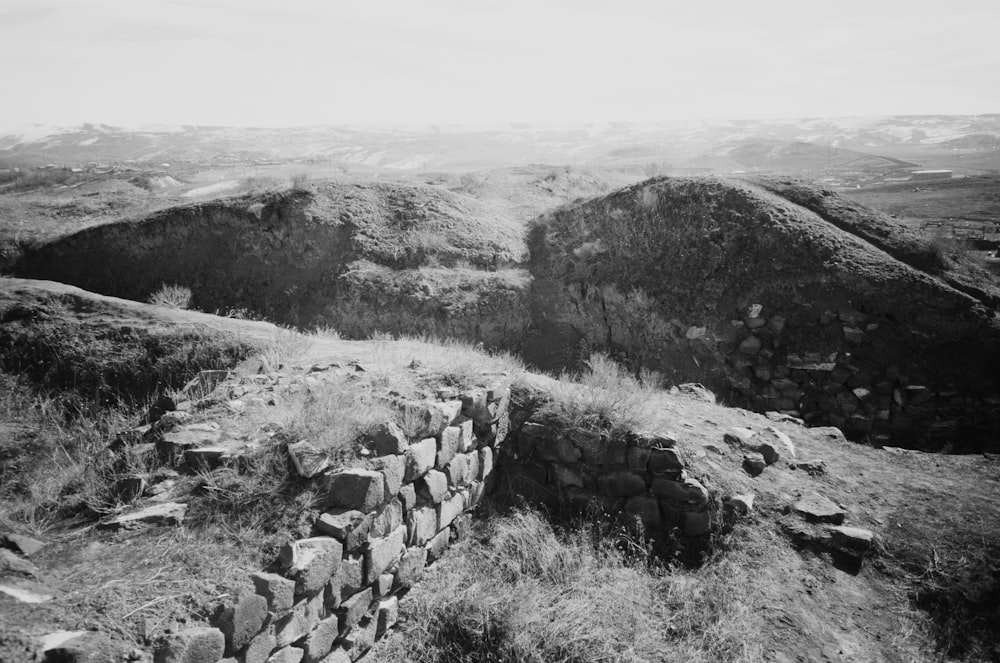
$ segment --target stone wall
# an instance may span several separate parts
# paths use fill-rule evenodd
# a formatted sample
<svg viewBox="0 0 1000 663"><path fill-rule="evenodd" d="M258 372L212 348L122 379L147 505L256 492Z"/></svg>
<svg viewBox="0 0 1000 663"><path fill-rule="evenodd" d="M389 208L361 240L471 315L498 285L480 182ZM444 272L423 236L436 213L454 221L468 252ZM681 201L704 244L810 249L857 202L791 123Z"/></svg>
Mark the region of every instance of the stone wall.
<svg viewBox="0 0 1000 663"><path fill-rule="evenodd" d="M687 474L684 458L674 435L666 432L626 431L604 433L585 431L539 414L535 406L536 400L530 397L516 399L511 412L512 430L502 448L499 461L506 486L531 501L579 512L595 511L604 517L632 524L638 521L646 535L658 540L695 539L708 536L712 530L712 499L706 487Z"/></svg>
<svg viewBox="0 0 1000 663"><path fill-rule="evenodd" d="M272 569L253 574L248 584L221 613L214 626L188 629L167 637L154 655L157 662L215 663L221 661L247 663L340 663L358 659L397 622L399 598L420 579L426 566L438 558L451 543L463 537L469 528L470 511L480 503L493 472L497 441L507 436L509 387L500 381L494 386L469 390L439 389L437 402L400 402L402 427L392 422L372 429L363 440L372 457L353 467L318 473L310 480L325 498L325 512L317 519L313 536L287 543ZM290 445L292 459L300 473L309 474L307 450Z"/></svg>

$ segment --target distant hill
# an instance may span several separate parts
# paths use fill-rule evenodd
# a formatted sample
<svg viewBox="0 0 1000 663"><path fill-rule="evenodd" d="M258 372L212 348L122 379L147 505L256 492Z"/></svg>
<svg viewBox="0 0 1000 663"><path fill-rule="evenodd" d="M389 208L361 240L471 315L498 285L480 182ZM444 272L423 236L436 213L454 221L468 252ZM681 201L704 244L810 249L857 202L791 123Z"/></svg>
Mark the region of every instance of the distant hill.
<svg viewBox="0 0 1000 663"><path fill-rule="evenodd" d="M944 149L980 149L1000 139L1000 115L970 116L896 116L861 118L818 118L775 120L729 120L664 123L604 123L565 127L523 124L470 127L446 126L392 127L302 127L281 129L191 126L151 126L132 129L99 124L64 127L34 125L0 133L0 165L77 164L130 161L154 163L181 161L218 165L289 160L309 160L408 171L424 169L462 171L537 163L568 165L588 164L618 166L660 162L669 166L703 158L711 169L743 169L763 166L779 170L822 167L831 154L836 166L855 153L881 160L900 159L911 162L922 153L933 154Z"/></svg>

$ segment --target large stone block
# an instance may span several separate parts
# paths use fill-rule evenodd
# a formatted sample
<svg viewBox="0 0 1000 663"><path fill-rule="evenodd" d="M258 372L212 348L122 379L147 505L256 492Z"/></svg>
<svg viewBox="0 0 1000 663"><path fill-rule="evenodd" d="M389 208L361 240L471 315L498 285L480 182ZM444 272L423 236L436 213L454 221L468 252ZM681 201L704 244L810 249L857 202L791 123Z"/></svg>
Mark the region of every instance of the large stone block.
<svg viewBox="0 0 1000 663"><path fill-rule="evenodd" d="M304 652L301 648L293 646L288 646L282 648L275 652L268 658L266 663L299 663L303 660Z"/></svg>
<svg viewBox="0 0 1000 663"><path fill-rule="evenodd" d="M341 561L336 574L332 577L327 586L327 594L325 600L325 604L328 609L336 609L344 600L360 591L364 585L364 561L361 555L346 555Z"/></svg>
<svg viewBox="0 0 1000 663"><path fill-rule="evenodd" d="M474 431L473 420L469 418L460 416L453 426L459 430L458 449L459 453L467 453L475 449L477 445L477 440Z"/></svg>
<svg viewBox="0 0 1000 663"><path fill-rule="evenodd" d="M281 615L292 608L294 602L295 582L277 574L262 572L255 572L250 577L255 587L255 592L265 598L269 610L277 615Z"/></svg>
<svg viewBox="0 0 1000 663"><path fill-rule="evenodd" d="M417 502L416 490L414 484L405 484L399 489L398 497L402 505L405 513L407 512L415 507Z"/></svg>
<svg viewBox="0 0 1000 663"><path fill-rule="evenodd" d="M384 478L380 472L372 470L356 469L346 469L327 475L327 506L358 510L367 513L373 512L381 505L385 498Z"/></svg>
<svg viewBox="0 0 1000 663"><path fill-rule="evenodd" d="M443 529L428 542L426 546L428 559L428 563L432 562L439 558L447 548L450 542L450 531L447 529Z"/></svg>
<svg viewBox="0 0 1000 663"><path fill-rule="evenodd" d="M336 571L340 562L343 552L343 546L340 541L332 537L315 537L297 541L292 544L295 548L292 558L292 562L287 571L287 576L296 581L296 594L312 594L323 588Z"/></svg>
<svg viewBox="0 0 1000 663"><path fill-rule="evenodd" d="M442 470L450 463L458 452L461 433L459 427L448 427L443 431L438 448L435 466L437 469Z"/></svg>
<svg viewBox="0 0 1000 663"><path fill-rule="evenodd" d="M625 471L612 471L603 473L597 477L598 490L601 494L614 497L626 497L646 492L646 483L644 477L636 473Z"/></svg>
<svg viewBox="0 0 1000 663"><path fill-rule="evenodd" d="M226 607L219 619L217 625L224 634L227 655L231 655L245 646L259 633L267 617L268 603L267 598L247 590L240 590L232 604Z"/></svg>
<svg viewBox="0 0 1000 663"><path fill-rule="evenodd" d="M406 436L400 427L394 421L372 426L365 434L365 441L380 455L387 455L404 454L409 445Z"/></svg>
<svg viewBox="0 0 1000 663"><path fill-rule="evenodd" d="M401 558L396 570L394 584L398 587L406 589L414 586L422 578L427 561L427 550L423 546L425 542L416 544L416 547L408 548Z"/></svg>
<svg viewBox="0 0 1000 663"><path fill-rule="evenodd" d="M480 456L475 450L464 455L467 460L468 466L468 470L465 482L466 483L477 480L479 477L479 470Z"/></svg>
<svg viewBox="0 0 1000 663"><path fill-rule="evenodd" d="M369 534L370 537L375 538L386 536L401 525L403 522L403 511L401 502L397 499L393 499L377 514L374 516Z"/></svg>
<svg viewBox="0 0 1000 663"><path fill-rule="evenodd" d="M364 581L367 586L374 583L378 576L388 570L400 557L404 549L404 541L406 537L407 530L406 526L401 526L385 537L369 540L368 548L364 555L365 565L365 572Z"/></svg>
<svg viewBox="0 0 1000 663"><path fill-rule="evenodd" d="M412 401L404 404L401 409L401 418L402 428L409 438L419 439L439 436L461 412L461 401L448 401L441 403Z"/></svg>
<svg viewBox="0 0 1000 663"><path fill-rule="evenodd" d="M303 598L293 606L292 610L274 623L276 642L276 647L285 647L305 636L313 629L326 614L325 609L325 597L323 592L319 592L315 596Z"/></svg>
<svg viewBox="0 0 1000 663"><path fill-rule="evenodd" d="M437 441L433 438L427 438L409 447L404 455L404 482L411 482L425 475L434 465L437 453Z"/></svg>
<svg viewBox="0 0 1000 663"><path fill-rule="evenodd" d="M219 629L207 627L195 627L182 630L177 633L167 635L156 651L154 657L154 663L216 663L224 656L225 642L225 637Z"/></svg>
<svg viewBox="0 0 1000 663"><path fill-rule="evenodd" d="M661 519L659 506L659 502L654 498L647 495L635 495L626 500L623 511L628 517L638 519L647 531L657 530L661 528Z"/></svg>
<svg viewBox="0 0 1000 663"><path fill-rule="evenodd" d="M560 464L570 464L579 462L583 457L582 452L567 439L559 437L550 437L537 443L535 449L535 453L538 458L544 461L548 461Z"/></svg>
<svg viewBox="0 0 1000 663"><path fill-rule="evenodd" d="M352 509L335 509L320 515L316 522L316 528L322 533L337 539L343 543L345 550L354 551L366 542L375 514L365 514L360 511Z"/></svg>
<svg viewBox="0 0 1000 663"><path fill-rule="evenodd" d="M397 623L399 614L398 599L394 596L390 596L381 600L376 609L376 631L375 635L376 639L380 638Z"/></svg>
<svg viewBox="0 0 1000 663"><path fill-rule="evenodd" d="M487 446L478 450L479 460L478 473L476 477L479 481L485 480L487 476L491 474L493 470L494 458L494 452L492 448Z"/></svg>
<svg viewBox="0 0 1000 663"><path fill-rule="evenodd" d="M266 663L272 652L276 646L276 638L269 630L258 634L249 643L243 653L243 663Z"/></svg>
<svg viewBox="0 0 1000 663"><path fill-rule="evenodd" d="M447 495L448 489L448 479L445 474L436 470L429 470L416 484L418 496L422 499L431 503L437 504Z"/></svg>
<svg viewBox="0 0 1000 663"><path fill-rule="evenodd" d="M447 475L449 487L459 487L463 485L468 481L469 475L469 465L467 456L464 454L456 454L452 459L445 469L445 474Z"/></svg>
<svg viewBox="0 0 1000 663"><path fill-rule="evenodd" d="M465 508L465 496L459 492L438 504L438 530L441 530L449 526L455 518L463 512Z"/></svg>
<svg viewBox="0 0 1000 663"><path fill-rule="evenodd" d="M647 472L649 458L651 454L651 449L644 447L634 446L628 449L627 460L627 465L629 469L641 473Z"/></svg>
<svg viewBox="0 0 1000 663"><path fill-rule="evenodd" d="M695 479L686 477L682 480L675 480L656 476L653 480L651 491L654 495L668 499L680 504L686 504L695 507L702 507L708 504L709 498L708 492L701 483Z"/></svg>
<svg viewBox="0 0 1000 663"><path fill-rule="evenodd" d="M319 663L332 649L334 643L339 636L339 616L332 616L320 621L312 631L298 645L304 653L301 663Z"/></svg>
<svg viewBox="0 0 1000 663"><path fill-rule="evenodd" d="M650 449L650 454L647 466L649 472L654 474L673 473L677 473L684 469L684 463L677 449L667 448Z"/></svg>
<svg viewBox="0 0 1000 663"><path fill-rule="evenodd" d="M407 526L407 541L410 546L422 546L435 535L438 530L437 523L437 510L432 506L424 506L412 510L408 513L406 518Z"/></svg>
<svg viewBox="0 0 1000 663"><path fill-rule="evenodd" d="M361 621L370 610L373 600L373 593L369 586L359 592L344 600L339 610L339 630L340 634L344 634Z"/></svg>
<svg viewBox="0 0 1000 663"><path fill-rule="evenodd" d="M390 455L373 459L370 463L370 468L381 473L384 480L384 494L387 499L397 495L402 485L405 471L405 459L404 455Z"/></svg>

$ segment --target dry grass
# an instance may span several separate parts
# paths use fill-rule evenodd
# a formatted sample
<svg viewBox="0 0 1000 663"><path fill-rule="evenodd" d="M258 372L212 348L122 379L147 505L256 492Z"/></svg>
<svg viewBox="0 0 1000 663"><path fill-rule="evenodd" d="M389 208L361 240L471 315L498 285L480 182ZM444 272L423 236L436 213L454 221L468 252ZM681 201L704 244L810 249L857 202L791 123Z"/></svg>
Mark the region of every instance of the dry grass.
<svg viewBox="0 0 1000 663"><path fill-rule="evenodd" d="M149 295L147 301L151 304L173 309L188 309L190 306L192 295L191 289L183 286L163 284L159 289Z"/></svg>
<svg viewBox="0 0 1000 663"><path fill-rule="evenodd" d="M658 401L665 396L659 388L660 376L644 370L639 378L635 378L620 365L604 354L593 354L586 363L588 370L575 376L564 375L559 381L553 383L547 394L549 399L537 413L539 417L559 420L564 425L571 428L617 432L628 430L656 430L663 422Z"/></svg>
<svg viewBox="0 0 1000 663"><path fill-rule="evenodd" d="M523 511L490 522L485 540L471 545L463 554L450 557L401 605L410 625L403 637L385 644L377 654L379 661L425 663L553 661L567 663L590 663L628 661L762 661L762 627L751 589L759 551L736 549L697 570L672 572L646 556L624 553L586 526L559 532L535 512Z"/></svg>

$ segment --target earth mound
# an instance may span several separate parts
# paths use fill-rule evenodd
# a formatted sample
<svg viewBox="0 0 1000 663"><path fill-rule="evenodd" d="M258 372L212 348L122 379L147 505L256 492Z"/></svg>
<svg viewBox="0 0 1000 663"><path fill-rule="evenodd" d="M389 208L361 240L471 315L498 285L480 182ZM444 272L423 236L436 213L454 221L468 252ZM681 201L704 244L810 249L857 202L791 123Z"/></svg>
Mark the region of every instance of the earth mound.
<svg viewBox="0 0 1000 663"><path fill-rule="evenodd" d="M995 432L1000 421L1000 343L996 291L985 275L955 265L938 245L914 236L887 217L847 201L835 193L796 182L658 178L538 218L530 232L533 323L545 332L525 356L534 363L572 363L597 350L609 350L635 367L661 372L669 383L701 382L729 401L761 411L782 411L816 425L835 425L854 438L921 448L996 449Z"/></svg>
<svg viewBox="0 0 1000 663"><path fill-rule="evenodd" d="M525 278L511 267L524 259L523 229L487 205L466 196L434 187L381 183L324 183L284 192L212 201L171 208L139 220L122 221L87 229L28 251L12 270L18 276L56 280L108 295L142 301L166 283L192 289L192 306L205 311L240 312L298 326L331 325L346 332L379 329L459 336L489 343L520 333L525 323L520 300ZM479 323L485 310L510 311L509 319L497 328ZM442 278L441 268L455 268L456 278Z"/></svg>

